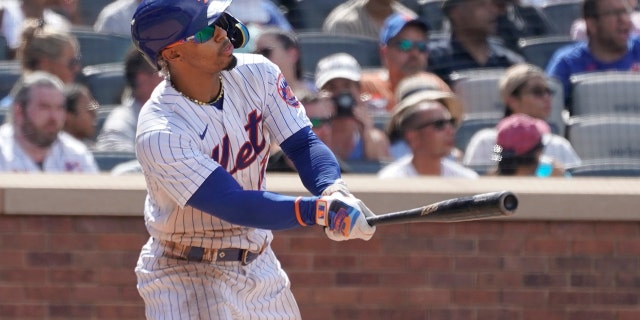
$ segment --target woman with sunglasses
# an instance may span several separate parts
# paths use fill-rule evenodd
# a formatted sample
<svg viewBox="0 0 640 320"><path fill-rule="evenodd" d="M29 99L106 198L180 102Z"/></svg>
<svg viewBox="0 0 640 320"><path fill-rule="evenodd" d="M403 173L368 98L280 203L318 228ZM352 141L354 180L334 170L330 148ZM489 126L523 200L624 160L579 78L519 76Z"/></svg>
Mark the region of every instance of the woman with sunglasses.
<svg viewBox="0 0 640 320"><path fill-rule="evenodd" d="M249 41L246 26L226 12L231 0L143 0L134 14L131 25L133 43L164 78L141 109L136 134L135 151L146 180L148 193L144 208L144 217L150 238L142 248L136 268L138 292L144 300L147 319L300 319L301 315L290 287L291 283L271 247L273 231L319 225L331 240L371 239L376 230L366 222L366 216L374 216L363 203L350 193L341 179L339 165L330 149L313 133L304 109L276 65L261 55L233 52ZM266 191L266 167L272 141L279 145L295 166L302 182L313 196L295 197ZM305 229L317 231L313 226Z"/></svg>
<svg viewBox="0 0 640 320"><path fill-rule="evenodd" d="M474 171L464 167L450 157L455 147L454 143L457 121L461 116L462 110L453 93L439 90L426 86L422 76L412 76L400 82L397 93L402 98L396 106L389 124L389 131L391 136L398 136L402 138L410 149L410 153L398 159L381 169L378 173L378 178L400 178L420 176L433 176L475 178L479 176Z"/></svg>
<svg viewBox="0 0 640 320"><path fill-rule="evenodd" d="M505 106L505 117L515 114L523 114L545 121L550 117L553 92L549 85L548 78L542 70L534 65L522 63L508 68L498 84L498 88ZM479 131L473 135L466 149L463 161L464 165L482 168L487 168L496 164L492 159L497 132L496 128L487 128ZM544 134L543 145L544 143L543 155L553 159L564 167L578 165L581 161L569 142L563 137L552 133Z"/></svg>

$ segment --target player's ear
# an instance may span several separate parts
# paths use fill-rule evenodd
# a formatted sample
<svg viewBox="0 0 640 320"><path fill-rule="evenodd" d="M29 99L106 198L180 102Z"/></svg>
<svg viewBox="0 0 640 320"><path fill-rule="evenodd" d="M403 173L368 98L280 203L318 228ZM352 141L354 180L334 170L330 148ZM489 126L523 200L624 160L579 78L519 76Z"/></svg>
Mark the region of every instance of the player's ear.
<svg viewBox="0 0 640 320"><path fill-rule="evenodd" d="M162 56L162 57L165 61L169 62L173 62L181 58L181 54L180 50L177 49L179 48L168 48L160 52Z"/></svg>

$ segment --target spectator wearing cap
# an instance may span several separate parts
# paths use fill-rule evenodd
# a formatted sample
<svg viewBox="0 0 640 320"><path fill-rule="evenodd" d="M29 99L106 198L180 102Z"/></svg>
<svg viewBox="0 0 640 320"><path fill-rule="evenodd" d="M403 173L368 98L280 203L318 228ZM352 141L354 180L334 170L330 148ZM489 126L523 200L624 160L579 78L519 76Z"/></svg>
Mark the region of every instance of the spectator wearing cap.
<svg viewBox="0 0 640 320"><path fill-rule="evenodd" d="M442 6L443 12L450 23L451 31L451 36L436 43L431 47L428 64L428 68L443 79L446 83L452 84L451 74L456 71L469 69L486 68L505 68L520 62L524 62L524 58L518 54L506 48L501 42L490 38L496 33L498 13L494 0L444 0Z"/></svg>
<svg viewBox="0 0 640 320"><path fill-rule="evenodd" d="M431 176L477 178L478 174L470 169L466 168L454 160L450 156L455 147L455 135L457 123L462 114L462 109L454 95L450 92L424 88L424 80L419 76L413 76L405 79L398 85L398 96L403 97L395 108L389 124L389 131L391 136L401 136L409 147L411 153L396 160L379 171L378 178L400 178L420 176Z"/></svg>
<svg viewBox="0 0 640 320"><path fill-rule="evenodd" d="M427 68L428 57L429 53L428 46L428 40L429 24L423 20L412 16L395 13L385 20L379 37L380 45L381 62L384 68L363 72L362 79L363 92L369 95L375 106L384 111L391 112L395 104L396 100L394 96L397 85L404 78L419 73L423 73ZM433 74L429 74L433 78L432 82L437 82L440 89L446 91L451 91L448 85Z"/></svg>
<svg viewBox="0 0 640 320"><path fill-rule="evenodd" d="M361 90L361 67L353 56L345 53L338 53L323 58L318 62L315 74L316 87L329 93L336 108L335 116L331 119L332 129L332 150L338 158L344 161L356 161L360 160L377 161L385 161L390 158L389 149L389 141L383 131L375 127L373 120L368 111L367 101L364 100Z"/></svg>
<svg viewBox="0 0 640 320"><path fill-rule="evenodd" d="M563 168L549 159L545 159L542 155L544 147L543 138L544 134L549 134L550 130L548 124L544 121L530 117L524 114L515 114L501 120L497 126L497 142L494 150L497 163L495 174L505 176L537 176L541 177L552 176L563 176L565 172Z"/></svg>
<svg viewBox="0 0 640 320"><path fill-rule="evenodd" d="M550 117L553 91L549 85L549 80L544 71L534 65L522 63L508 68L498 83L498 88L505 107L504 118L514 114L523 114L545 122ZM463 164L474 167L490 167L494 162L492 161L493 147L496 143L497 128L487 128L479 131L473 135L467 147L464 155ZM580 164L581 160L571 145L564 137L548 132L544 137L544 145L543 154L547 157L553 158L565 167L573 166Z"/></svg>
<svg viewBox="0 0 640 320"><path fill-rule="evenodd" d="M395 13L416 17L417 14L396 0L349 0L335 7L326 18L322 27L323 32L327 32L333 34L343 34L364 36L377 39L380 34L381 28L386 18ZM314 1L322 1L320 0L311 0Z"/></svg>

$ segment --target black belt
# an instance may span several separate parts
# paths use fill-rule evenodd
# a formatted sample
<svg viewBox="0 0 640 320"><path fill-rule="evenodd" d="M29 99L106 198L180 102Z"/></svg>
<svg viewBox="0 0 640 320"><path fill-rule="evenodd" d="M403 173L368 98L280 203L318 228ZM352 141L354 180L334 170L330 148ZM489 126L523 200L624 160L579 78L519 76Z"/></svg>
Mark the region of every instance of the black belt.
<svg viewBox="0 0 640 320"><path fill-rule="evenodd" d="M247 265L254 261L262 252L264 249L264 245L260 252L254 252L247 249L232 248L216 249L191 246L187 246L174 242L163 240L159 241L165 248L163 256L177 259L186 260L192 262L206 262L210 263L217 262L240 262L244 265Z"/></svg>

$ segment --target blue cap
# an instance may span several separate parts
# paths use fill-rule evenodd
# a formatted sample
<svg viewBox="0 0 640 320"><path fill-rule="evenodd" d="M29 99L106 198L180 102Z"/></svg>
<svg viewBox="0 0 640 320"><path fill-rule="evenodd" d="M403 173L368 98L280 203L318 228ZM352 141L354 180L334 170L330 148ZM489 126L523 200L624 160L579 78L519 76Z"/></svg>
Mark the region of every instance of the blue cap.
<svg viewBox="0 0 640 320"><path fill-rule="evenodd" d="M398 13L394 13L385 20L380 33L380 43L385 45L389 43L387 42L394 37L406 26L410 24L417 26L421 28L426 32L431 28L428 22L424 20L417 17L410 16Z"/></svg>
<svg viewBox="0 0 640 320"><path fill-rule="evenodd" d="M144 56L147 61L158 68L157 57L166 46L193 35L217 19L227 8L232 0L144 0L138 5L131 22L131 32L134 45Z"/></svg>

